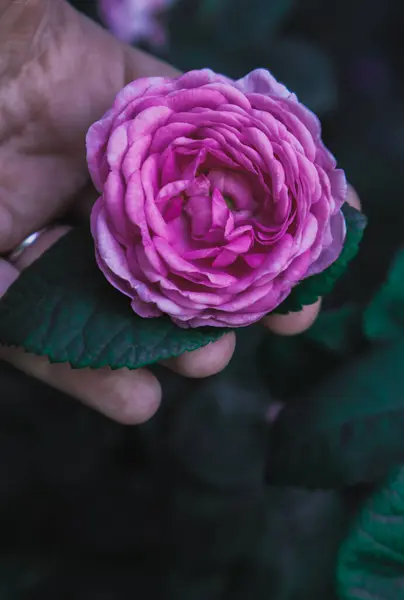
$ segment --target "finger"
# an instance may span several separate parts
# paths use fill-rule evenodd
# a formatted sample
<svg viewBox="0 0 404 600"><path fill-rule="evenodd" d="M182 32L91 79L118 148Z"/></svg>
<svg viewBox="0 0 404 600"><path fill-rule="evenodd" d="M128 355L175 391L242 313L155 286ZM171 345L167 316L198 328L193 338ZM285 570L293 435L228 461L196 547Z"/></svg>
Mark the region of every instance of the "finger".
<svg viewBox="0 0 404 600"><path fill-rule="evenodd" d="M161 387L156 378L146 369L131 371L124 369L113 371L109 368L74 370L67 364L50 364L46 357L39 357L30 355L19 349L0 347L0 357L21 371L81 401L85 404L117 422L127 425L139 424L151 418L158 408L161 401Z"/></svg>
<svg viewBox="0 0 404 600"><path fill-rule="evenodd" d="M321 299L311 305L304 306L302 310L298 312L285 315L271 315L263 319L263 324L271 330L275 334L288 336L302 333L312 325L316 319L321 308ZM348 188L346 201L357 210L361 210L361 203L358 195L352 186L348 184Z"/></svg>
<svg viewBox="0 0 404 600"><path fill-rule="evenodd" d="M192 378L204 378L215 374L223 370L231 360L235 349L236 337L234 333L230 332L217 341L195 351L191 352L186 352L178 357L162 361L163 365L184 376Z"/></svg>
<svg viewBox="0 0 404 600"><path fill-rule="evenodd" d="M29 354L20 349L0 347L0 357L28 375L36 378L69 395L74 397L112 419L124 424L136 424L148 420L157 410L161 401L161 387L156 378L146 369L131 371L124 369L113 371L108 368L94 370L88 369L74 370L67 364L50 364L46 357L40 357ZM15 261L15 266L4 261L0 262L0 288L3 294L18 276L18 269L22 270L27 267L63 235L67 232L68 227L56 227L46 232Z"/></svg>
<svg viewBox="0 0 404 600"><path fill-rule="evenodd" d="M300 334L311 326L317 318L321 305L321 300L318 300L317 302L311 305L304 306L301 311L284 315L277 314L268 316L263 319L263 324L275 334L288 336Z"/></svg>

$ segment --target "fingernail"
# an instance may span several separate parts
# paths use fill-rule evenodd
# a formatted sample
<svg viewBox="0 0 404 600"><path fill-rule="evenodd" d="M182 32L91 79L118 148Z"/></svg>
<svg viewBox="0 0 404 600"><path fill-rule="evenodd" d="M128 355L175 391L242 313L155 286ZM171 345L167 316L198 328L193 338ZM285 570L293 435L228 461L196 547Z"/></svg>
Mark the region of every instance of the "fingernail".
<svg viewBox="0 0 404 600"><path fill-rule="evenodd" d="M8 289L14 282L18 278L19 274L18 270L5 260L0 260L0 297L4 295Z"/></svg>
<svg viewBox="0 0 404 600"><path fill-rule="evenodd" d="M263 319L264 324L274 333L279 335L288 336L300 334L311 326L314 322L320 310L321 304L321 300L318 300L317 302L311 305L306 305L298 312L285 315L279 314L270 315Z"/></svg>
<svg viewBox="0 0 404 600"><path fill-rule="evenodd" d="M233 355L236 341L235 334L232 332L225 335L217 341L192 352L186 352L178 357L159 362L159 363L184 376L197 379L211 376L223 370L230 361Z"/></svg>

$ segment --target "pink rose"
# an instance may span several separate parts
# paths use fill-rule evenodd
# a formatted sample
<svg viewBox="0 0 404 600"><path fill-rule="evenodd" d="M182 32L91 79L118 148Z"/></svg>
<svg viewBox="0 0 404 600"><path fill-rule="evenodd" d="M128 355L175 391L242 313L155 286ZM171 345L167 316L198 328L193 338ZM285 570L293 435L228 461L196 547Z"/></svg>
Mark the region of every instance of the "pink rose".
<svg viewBox="0 0 404 600"><path fill-rule="evenodd" d="M88 163L93 180L101 195L92 211L92 229L99 266L110 283L130 298L134 312L146 318L167 314L180 327L217 326L245 326L257 321L281 303L299 281L322 271L337 259L343 246L346 230L341 208L346 196L346 178L321 140L320 125L316 117L265 70L256 70L236 82L205 69L190 72L176 79L154 78L140 79L130 84L119 93L111 110L89 129L87 140Z"/></svg>

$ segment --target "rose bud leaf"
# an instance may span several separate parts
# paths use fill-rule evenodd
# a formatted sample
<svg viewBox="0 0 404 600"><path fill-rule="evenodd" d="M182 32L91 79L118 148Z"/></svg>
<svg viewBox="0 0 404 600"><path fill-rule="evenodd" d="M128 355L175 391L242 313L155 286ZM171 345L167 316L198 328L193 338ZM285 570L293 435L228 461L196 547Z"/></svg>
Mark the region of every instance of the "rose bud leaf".
<svg viewBox="0 0 404 600"><path fill-rule="evenodd" d="M296 312L301 310L303 306L313 304L321 297L329 293L340 276L343 274L349 263L357 254L367 222L366 216L351 206L346 202L342 208L345 220L347 231L344 245L341 253L335 262L330 265L327 269L316 275L305 279L293 288L290 294L272 313L286 314L290 312Z"/></svg>
<svg viewBox="0 0 404 600"><path fill-rule="evenodd" d="M94 243L87 227L80 227L71 231L22 273L0 302L0 344L21 347L30 353L47 356L52 363L67 362L74 368L99 368L105 366L115 369L125 367L133 369L194 350L218 339L229 330L217 328L180 329L167 317L144 319L134 313L127 298L110 286L97 266L94 256Z"/></svg>
<svg viewBox="0 0 404 600"><path fill-rule="evenodd" d="M404 529L404 466L400 465L392 470L389 476L370 496L361 509L340 548L339 552L336 572L338 596L341 600L356 600L360 598L379 598L385 600L395 600L402 597L403 593Z"/></svg>
<svg viewBox="0 0 404 600"><path fill-rule="evenodd" d="M316 386L312 386L303 394L285 407L271 429L267 478L270 483L315 488L340 488L353 485L372 483L384 476L395 465L404 460L404 372L403 367L404 341L401 340L388 347L383 346L370 351L336 371Z"/></svg>
<svg viewBox="0 0 404 600"><path fill-rule="evenodd" d="M372 299L364 312L363 321L364 332L368 340L372 342L383 342L394 341L402 337L404 329L404 251L402 248L397 254L390 268L387 279Z"/></svg>

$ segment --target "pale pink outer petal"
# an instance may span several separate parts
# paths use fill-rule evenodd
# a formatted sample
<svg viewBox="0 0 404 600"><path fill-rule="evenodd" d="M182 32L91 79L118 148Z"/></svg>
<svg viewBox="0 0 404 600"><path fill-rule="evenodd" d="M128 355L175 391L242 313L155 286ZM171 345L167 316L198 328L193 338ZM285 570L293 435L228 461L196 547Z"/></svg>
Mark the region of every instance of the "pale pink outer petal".
<svg viewBox="0 0 404 600"><path fill-rule="evenodd" d="M106 179L108 175L108 167L105 158L105 149L111 132L113 119L115 115L112 109L105 114L103 118L93 124L89 129L86 136L86 147L88 168L93 182L97 190L101 193Z"/></svg>
<svg viewBox="0 0 404 600"><path fill-rule="evenodd" d="M340 255L343 247L346 235L346 223L341 210L332 216L330 225L332 237L332 241L331 244L323 249L319 257L309 268L307 272L306 277L320 273L331 265Z"/></svg>
<svg viewBox="0 0 404 600"><path fill-rule="evenodd" d="M124 254L109 229L105 212L104 203L101 196L94 205L91 215L91 232L95 241L96 257L99 266L110 283L120 291L125 294L131 297L133 293L132 276L127 266Z"/></svg>
<svg viewBox="0 0 404 600"><path fill-rule="evenodd" d="M269 71L262 69L255 69L244 77L235 82L236 87L246 93L254 93L277 96L281 98L285 98L296 99L295 95L290 92L284 85L280 83L273 77Z"/></svg>

